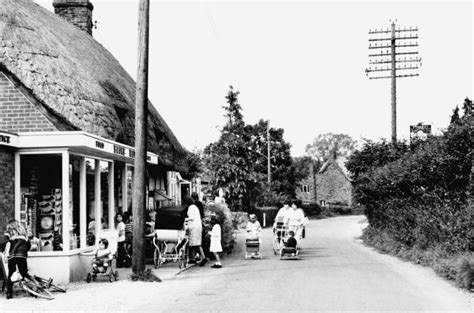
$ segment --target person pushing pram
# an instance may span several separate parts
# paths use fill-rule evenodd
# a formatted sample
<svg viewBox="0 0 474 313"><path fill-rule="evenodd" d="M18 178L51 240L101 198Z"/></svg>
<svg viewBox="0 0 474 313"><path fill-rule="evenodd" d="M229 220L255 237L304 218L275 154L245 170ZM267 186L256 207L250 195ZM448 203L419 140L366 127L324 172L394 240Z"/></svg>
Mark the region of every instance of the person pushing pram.
<svg viewBox="0 0 474 313"><path fill-rule="evenodd" d="M259 248L261 243L261 236L262 228L255 214L249 214L249 221L246 226L246 233L247 231L246 240L246 259L250 256L252 259L257 257L262 258Z"/></svg>

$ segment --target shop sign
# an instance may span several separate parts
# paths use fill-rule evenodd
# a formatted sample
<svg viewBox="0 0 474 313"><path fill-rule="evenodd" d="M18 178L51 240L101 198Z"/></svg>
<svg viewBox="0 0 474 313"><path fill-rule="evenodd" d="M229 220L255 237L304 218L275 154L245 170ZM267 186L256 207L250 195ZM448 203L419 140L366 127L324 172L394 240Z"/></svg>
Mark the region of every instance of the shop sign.
<svg viewBox="0 0 474 313"><path fill-rule="evenodd" d="M0 145L13 146L17 146L18 142L18 136L12 134L1 132L0 133Z"/></svg>

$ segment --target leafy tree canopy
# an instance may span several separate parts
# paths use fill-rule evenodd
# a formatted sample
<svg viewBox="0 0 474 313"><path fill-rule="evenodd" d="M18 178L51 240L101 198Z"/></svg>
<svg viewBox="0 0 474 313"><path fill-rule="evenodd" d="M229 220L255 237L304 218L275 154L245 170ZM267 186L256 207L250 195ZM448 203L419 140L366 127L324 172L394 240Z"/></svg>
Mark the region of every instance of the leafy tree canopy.
<svg viewBox="0 0 474 313"><path fill-rule="evenodd" d="M313 143L306 146L306 153L310 156L320 161L323 161L327 159L334 150L338 156L343 156L347 157L354 151L357 142L348 135L346 134L339 134L327 133L318 135L313 141Z"/></svg>

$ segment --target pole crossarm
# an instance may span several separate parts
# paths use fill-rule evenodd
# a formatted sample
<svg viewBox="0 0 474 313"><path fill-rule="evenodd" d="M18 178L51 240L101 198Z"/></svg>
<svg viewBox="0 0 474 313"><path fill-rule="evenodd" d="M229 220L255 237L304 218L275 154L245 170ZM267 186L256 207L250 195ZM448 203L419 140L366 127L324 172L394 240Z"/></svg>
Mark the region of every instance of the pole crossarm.
<svg viewBox="0 0 474 313"><path fill-rule="evenodd" d="M395 77L399 78L412 77L419 76L419 74L408 74L406 75L398 75ZM369 77L369 79L381 79L392 78L392 76L378 76L374 77Z"/></svg>
<svg viewBox="0 0 474 313"><path fill-rule="evenodd" d="M391 71L392 69L393 68L378 69L374 69L368 68L370 69L366 69L366 72L374 72ZM412 70L419 69L419 67L417 66L411 66L409 67L398 67L394 68L398 71L399 70Z"/></svg>
<svg viewBox="0 0 474 313"><path fill-rule="evenodd" d="M414 63L421 62L421 58L415 58L417 59L401 60L396 60L396 63L407 63L412 62ZM369 64L383 64L390 63L393 61L389 60L377 60L375 61L369 60Z"/></svg>
<svg viewBox="0 0 474 313"><path fill-rule="evenodd" d="M376 34L391 33L391 30L389 29L383 30L384 29L380 30L375 30L371 31L369 30L368 34ZM403 28L405 29L395 29L395 32L405 32L418 31L418 28L412 28L410 27L409 29Z"/></svg>
<svg viewBox="0 0 474 313"><path fill-rule="evenodd" d="M417 52L399 52L395 53L395 55L409 55L420 54ZM384 56L390 56L393 54L389 53L381 53L379 54L369 54L369 57Z"/></svg>
<svg viewBox="0 0 474 313"><path fill-rule="evenodd" d="M374 41L390 41L394 39L395 40L403 40L414 39L418 39L418 36L416 35L414 36L402 37L398 37L390 38L392 37L384 38L373 38L368 40L369 42Z"/></svg>
<svg viewBox="0 0 474 313"><path fill-rule="evenodd" d="M391 45L379 46L375 46L377 45L373 46L369 45L369 49L376 49L391 48ZM397 48L402 47L400 48L407 47L418 47L418 44L407 44L403 45L396 45Z"/></svg>

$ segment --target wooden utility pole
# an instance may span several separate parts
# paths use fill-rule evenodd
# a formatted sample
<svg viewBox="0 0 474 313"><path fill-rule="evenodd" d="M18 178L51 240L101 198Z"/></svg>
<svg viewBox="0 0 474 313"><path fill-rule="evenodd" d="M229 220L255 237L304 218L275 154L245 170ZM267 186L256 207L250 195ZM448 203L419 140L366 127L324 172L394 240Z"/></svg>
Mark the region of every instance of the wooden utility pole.
<svg viewBox="0 0 474 313"><path fill-rule="evenodd" d="M421 59L418 55L418 51L412 51L412 47L418 47L418 43L411 40L418 40L417 28L406 28L400 29L395 27L395 22L391 22L391 29L369 30L369 34L375 37L369 39L369 49L378 49L375 53L369 55L369 62L370 66L365 70L369 79L378 79L391 78L391 135L392 143L396 143L397 139L396 112L396 78L419 76L415 71L421 66ZM379 73L388 71L392 72L390 76L380 76ZM408 74L397 75L397 71L409 71ZM390 37L385 37L385 34L390 34ZM401 63L405 64L398 66L396 65ZM409 55L409 59L407 59L406 55ZM378 37L382 34L382 38ZM401 55L405 55L402 59Z"/></svg>
<svg viewBox="0 0 474 313"><path fill-rule="evenodd" d="M268 189L270 192L271 188L271 170L270 147L270 131L269 133L270 127L270 122L268 119L267 126L267 173Z"/></svg>
<svg viewBox="0 0 474 313"><path fill-rule="evenodd" d="M138 274L143 273L146 267L145 260L145 212L146 172L147 141L148 91L148 58L149 36L149 0L140 0L139 4L138 43L138 67L136 89L135 128L135 150L133 195L132 206L134 227L133 232L133 247L132 268L133 274Z"/></svg>

